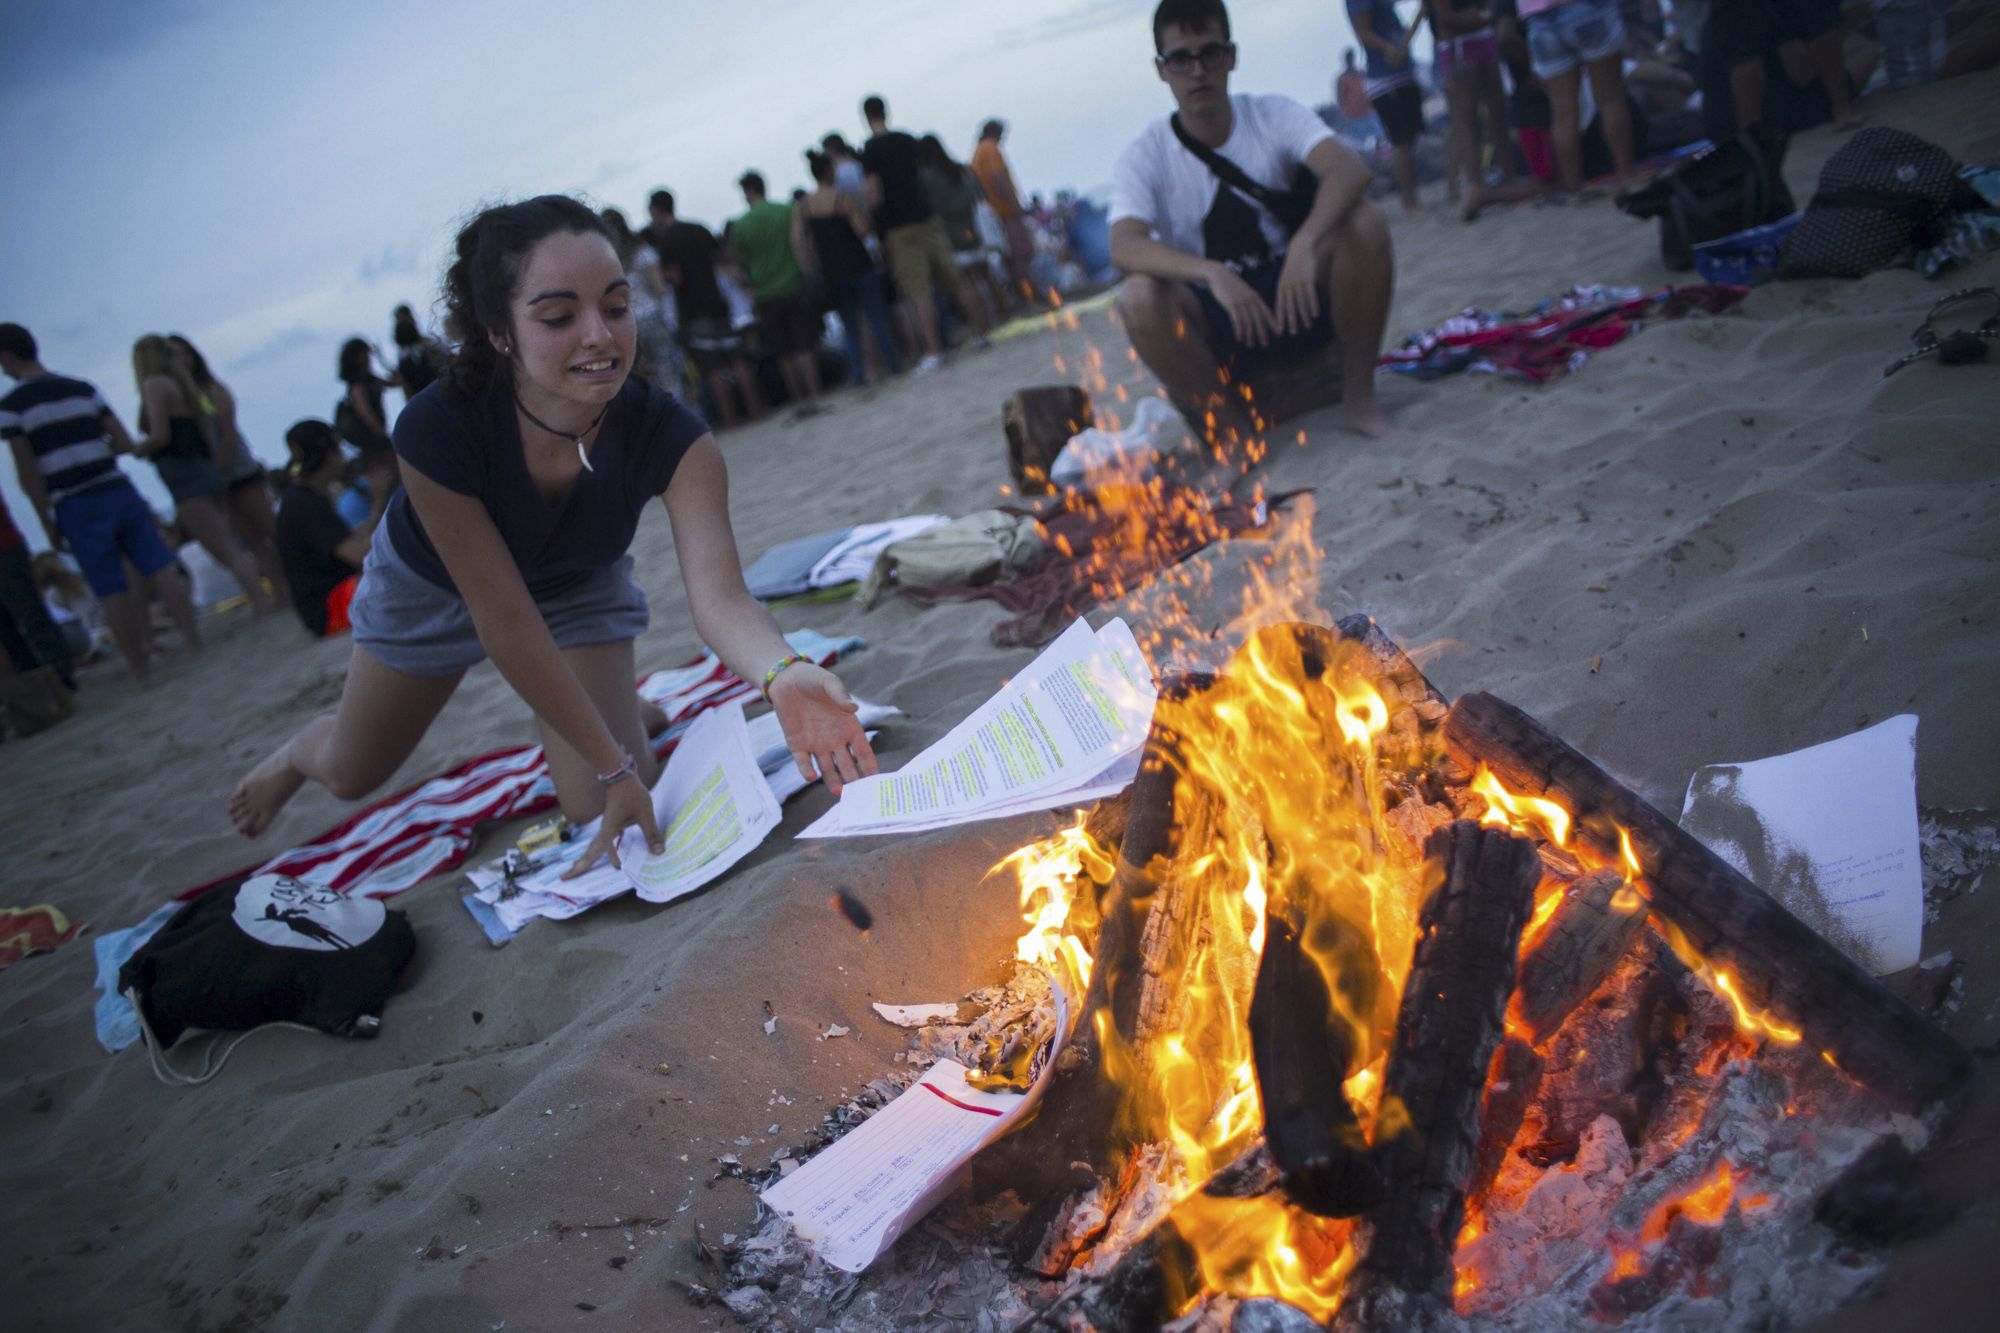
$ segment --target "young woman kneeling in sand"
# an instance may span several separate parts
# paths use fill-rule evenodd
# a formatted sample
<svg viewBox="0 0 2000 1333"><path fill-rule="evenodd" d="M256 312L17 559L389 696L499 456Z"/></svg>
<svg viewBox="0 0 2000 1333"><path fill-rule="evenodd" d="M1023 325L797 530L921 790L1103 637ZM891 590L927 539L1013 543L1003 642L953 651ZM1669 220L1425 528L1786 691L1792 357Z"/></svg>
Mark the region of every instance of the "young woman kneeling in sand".
<svg viewBox="0 0 2000 1333"><path fill-rule="evenodd" d="M536 716L562 810L574 822L605 816L577 871L596 862L632 826L658 851L661 841L647 791L658 773L639 717L633 643L650 618L627 551L649 497L663 498L696 631L744 679L765 684L797 764L835 789L876 766L848 695L834 674L793 655L770 614L747 593L729 520L724 461L705 424L667 392L631 375L635 342L626 275L600 218L573 198L548 196L484 211L461 231L443 284L449 334L457 345L449 373L406 406L393 431L403 479L374 535L350 612L355 646L338 711L313 720L243 779L229 800L232 822L255 837L308 779L349 801L373 792L406 760L467 669L487 655Z"/></svg>

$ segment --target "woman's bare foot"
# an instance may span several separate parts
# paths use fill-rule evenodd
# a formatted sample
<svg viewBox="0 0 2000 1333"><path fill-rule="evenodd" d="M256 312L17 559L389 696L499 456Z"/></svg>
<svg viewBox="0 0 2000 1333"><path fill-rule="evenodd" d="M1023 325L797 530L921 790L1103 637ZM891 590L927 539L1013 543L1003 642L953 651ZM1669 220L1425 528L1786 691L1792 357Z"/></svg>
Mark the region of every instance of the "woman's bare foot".
<svg viewBox="0 0 2000 1333"><path fill-rule="evenodd" d="M257 837L267 828L276 814L303 785L305 778L292 764L289 757L290 742L270 755L239 783L229 798L229 816L238 832L248 838Z"/></svg>
<svg viewBox="0 0 2000 1333"><path fill-rule="evenodd" d="M1386 435L1391 428L1390 420L1372 397L1361 400L1350 400L1344 403L1342 409L1343 420L1342 424L1345 429L1368 438L1380 438Z"/></svg>

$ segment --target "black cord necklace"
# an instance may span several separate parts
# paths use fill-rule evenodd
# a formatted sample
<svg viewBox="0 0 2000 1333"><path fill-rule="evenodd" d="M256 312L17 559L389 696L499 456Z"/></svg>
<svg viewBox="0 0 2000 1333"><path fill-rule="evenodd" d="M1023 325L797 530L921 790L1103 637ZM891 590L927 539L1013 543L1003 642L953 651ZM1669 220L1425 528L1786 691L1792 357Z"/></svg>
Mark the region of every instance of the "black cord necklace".
<svg viewBox="0 0 2000 1333"><path fill-rule="evenodd" d="M577 449L580 464L585 471L594 472L584 449L584 440L602 422L611 404L608 400L593 420L583 431L575 434L553 427L542 421L528 410L516 391L514 398L517 408L532 424L553 435L572 439Z"/></svg>

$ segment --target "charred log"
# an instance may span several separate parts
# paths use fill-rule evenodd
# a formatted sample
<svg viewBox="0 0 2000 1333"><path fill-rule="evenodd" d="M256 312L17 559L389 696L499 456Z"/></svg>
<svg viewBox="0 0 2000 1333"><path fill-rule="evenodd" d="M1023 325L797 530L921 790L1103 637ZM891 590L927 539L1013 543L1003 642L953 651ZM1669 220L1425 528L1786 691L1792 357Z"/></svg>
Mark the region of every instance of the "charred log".
<svg viewBox="0 0 2000 1333"><path fill-rule="evenodd" d="M1505 1164L1508 1153L1540 1091L1545 1062L1533 1046L1518 1036L1508 1035L1495 1054L1482 1096L1478 1140L1473 1172L1466 1189L1466 1198L1477 1201L1489 1190Z"/></svg>
<svg viewBox="0 0 2000 1333"><path fill-rule="evenodd" d="M1321 967L1302 945L1297 926L1279 912L1270 912L1248 1020L1268 1147L1283 1175L1286 1194L1302 1207L1329 1218L1358 1215L1379 1201L1382 1187L1371 1163L1366 1138L1343 1088L1356 1052L1357 1036L1344 1006L1336 1006Z"/></svg>
<svg viewBox="0 0 2000 1333"><path fill-rule="evenodd" d="M1342 1314L1343 1324L1363 1328L1420 1318L1423 1310L1448 1308L1453 1280L1451 1257L1462 1222L1465 1191L1473 1172L1482 1090L1493 1054L1501 1039L1506 1005L1515 980L1517 949L1541 867L1531 841L1463 820L1435 834L1428 848L1427 878L1435 882L1420 915L1420 932L1385 1073L1376 1154L1387 1200L1364 1220L1358 1238L1360 1258Z"/></svg>
<svg viewBox="0 0 2000 1333"><path fill-rule="evenodd" d="M1517 1014L1536 1044L1545 1040L1581 1002L1594 992L1621 959L1644 923L1643 903L1617 871L1602 869L1590 873L1569 887L1556 909L1521 961L1515 1004Z"/></svg>
<svg viewBox="0 0 2000 1333"><path fill-rule="evenodd" d="M1674 928L1704 960L1729 972L1744 1002L1798 1031L1842 1071L1902 1109L1914 1111L1951 1096L1966 1086L1974 1066L1963 1048L1691 835L1528 715L1490 695L1475 692L1456 701L1446 722L1446 741L1464 767L1485 763L1509 788L1557 801L1573 812L1577 838L1608 864L1619 861L1619 828L1626 830L1645 874L1638 886L1654 916Z"/></svg>

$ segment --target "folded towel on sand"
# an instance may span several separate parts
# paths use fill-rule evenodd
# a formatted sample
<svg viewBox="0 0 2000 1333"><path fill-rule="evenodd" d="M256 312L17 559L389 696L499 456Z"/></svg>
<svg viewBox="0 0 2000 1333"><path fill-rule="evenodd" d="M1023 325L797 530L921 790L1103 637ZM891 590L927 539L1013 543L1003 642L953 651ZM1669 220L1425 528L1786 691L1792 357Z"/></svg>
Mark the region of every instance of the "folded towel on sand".
<svg viewBox="0 0 2000 1333"><path fill-rule="evenodd" d="M1579 370L1592 352L1614 345L1637 330L1645 316L1676 318L1695 310L1717 314L1741 301L1748 289L1723 285L1695 284L1646 294L1639 289L1597 286L1577 287L1522 314L1468 308L1433 328L1411 336L1380 359L1381 366L1426 380L1467 371L1498 374L1539 382Z"/></svg>
<svg viewBox="0 0 2000 1333"><path fill-rule="evenodd" d="M286 874L345 892L385 899L460 864L474 845L481 825L530 816L555 806L555 792L541 747L530 745L491 752L371 805L318 838L257 865L218 878L177 895L176 904L256 874ZM662 707L670 724L652 743L658 754L668 753L697 715L727 703L760 697L758 688L740 679L709 652L681 667L653 673L639 684L639 693ZM99 941L99 987L107 996L99 1003L98 1032L107 1049L118 1049L136 1039L137 1028L115 1046L111 1040L124 1032L115 1013L107 1029L106 1004L130 1006L114 993L119 959L106 970L105 944L116 938L127 959L171 914L172 902L139 926ZM811 630L796 630L786 636L793 649L825 665L862 645L860 638L835 639Z"/></svg>
<svg viewBox="0 0 2000 1333"><path fill-rule="evenodd" d="M0 909L0 968L5 968L31 955L52 951L85 929L85 923L70 923L63 912L51 905L44 904L29 907Z"/></svg>
<svg viewBox="0 0 2000 1333"><path fill-rule="evenodd" d="M915 515L883 522L856 525L783 542L767 551L745 571L746 584L752 595L766 601L794 598L814 590L824 590L855 582L867 574L877 554L890 543L946 521L942 515Z"/></svg>

